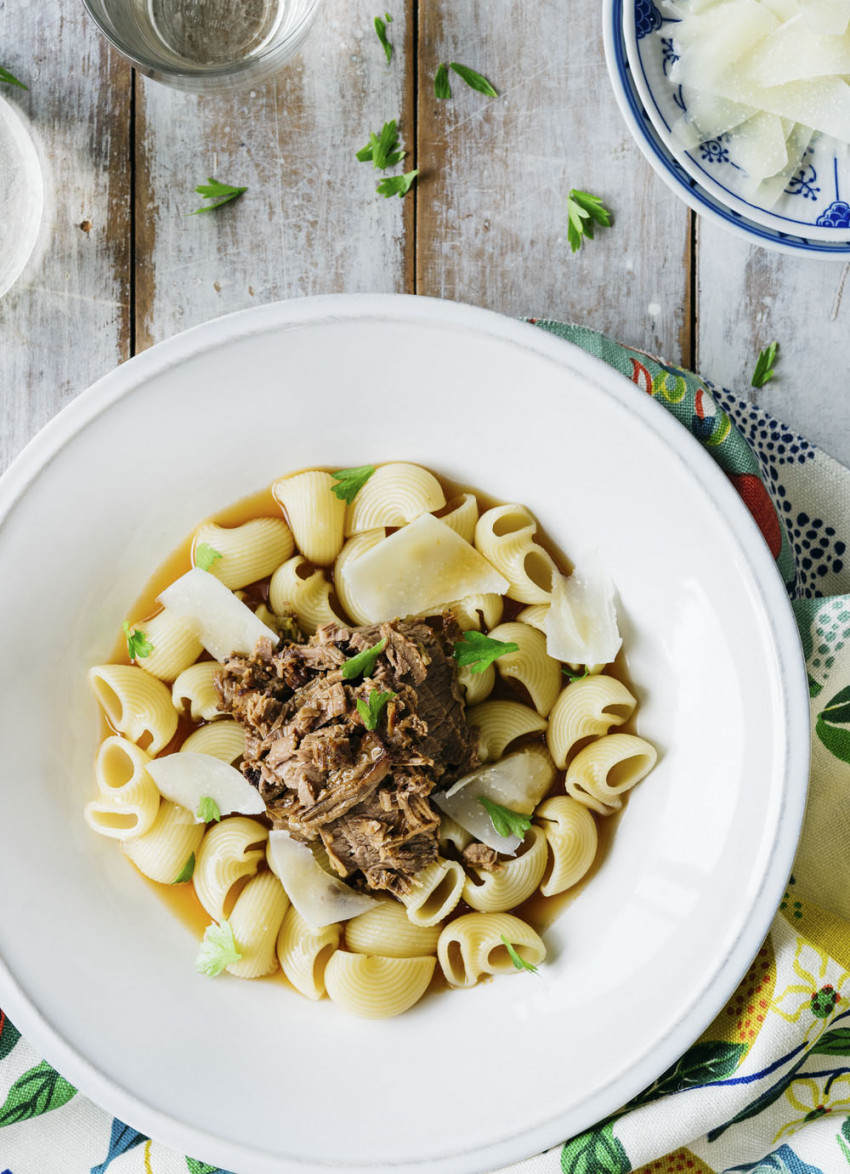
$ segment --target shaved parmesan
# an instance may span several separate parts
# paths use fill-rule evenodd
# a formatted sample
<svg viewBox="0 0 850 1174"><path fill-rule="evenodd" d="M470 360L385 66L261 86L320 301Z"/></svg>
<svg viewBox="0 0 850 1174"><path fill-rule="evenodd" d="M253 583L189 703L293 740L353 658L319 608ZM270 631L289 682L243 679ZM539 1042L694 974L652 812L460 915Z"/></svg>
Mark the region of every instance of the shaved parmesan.
<svg viewBox="0 0 850 1174"><path fill-rule="evenodd" d="M214 801L222 815L237 813L247 815L262 814L267 808L257 789L248 782L239 770L217 758L204 754L187 751L154 759L147 764L146 768L161 795L191 812L197 822L204 822L197 812L202 799L208 798Z"/></svg>
<svg viewBox="0 0 850 1174"><path fill-rule="evenodd" d="M489 763L461 779L445 793L432 793L431 797L437 806L476 839L502 854L514 855L521 842L517 836L502 837L496 831L484 805L479 801L482 797L520 814L531 814L552 785L556 771L552 759L543 747L531 746L510 755L494 763Z"/></svg>
<svg viewBox="0 0 850 1174"><path fill-rule="evenodd" d="M470 595L490 593L503 594L508 590L509 583L479 552L455 531L430 514L424 514L340 568L345 590L356 597L363 614L369 622L380 622L399 617L434 614L449 604Z"/></svg>
<svg viewBox="0 0 850 1174"><path fill-rule="evenodd" d="M204 647L217 660L222 661L232 653L251 654L260 638L269 638L274 646L278 643L278 634L270 629L215 576L199 568L194 568L173 583L160 594L158 601L192 630Z"/></svg>
<svg viewBox="0 0 850 1174"><path fill-rule="evenodd" d="M544 625L548 654L555 659L574 665L604 665L613 661L622 643L617 623L613 584L603 569L595 559L587 559L581 568L577 568L570 577L559 576L553 587L552 600Z"/></svg>
<svg viewBox="0 0 850 1174"><path fill-rule="evenodd" d="M331 875L322 868L309 845L295 840L286 832L273 830L269 834L267 857L270 868L279 878L289 899L298 913L311 928L318 929L334 923L347 920L372 908L378 903L376 899L352 890L340 879Z"/></svg>
<svg viewBox="0 0 850 1174"><path fill-rule="evenodd" d="M782 121L778 116L761 112L737 127L729 136L729 147L738 166L744 169L752 180L758 181L775 175L788 164L788 153L785 132Z"/></svg>
<svg viewBox="0 0 850 1174"><path fill-rule="evenodd" d="M801 14L811 30L817 34L842 36L847 31L850 24L850 0L797 0Z"/></svg>

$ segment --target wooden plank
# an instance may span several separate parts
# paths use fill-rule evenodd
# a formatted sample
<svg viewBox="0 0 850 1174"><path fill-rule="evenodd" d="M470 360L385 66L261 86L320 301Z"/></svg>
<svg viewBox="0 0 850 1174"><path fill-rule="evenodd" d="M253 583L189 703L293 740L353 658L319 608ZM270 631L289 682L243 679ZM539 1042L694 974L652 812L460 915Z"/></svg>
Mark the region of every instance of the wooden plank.
<svg viewBox="0 0 850 1174"><path fill-rule="evenodd" d="M824 261L780 254L738 240L718 226L700 218L698 262L699 285L697 363L704 376L757 404L850 466L850 398L845 393L847 382L847 343L850 324L850 265L841 261ZM749 385L759 351L776 339L780 346L775 379L758 392Z"/></svg>
<svg viewBox="0 0 850 1174"><path fill-rule="evenodd" d="M0 439L0 469L4 468L34 433L71 398L130 354L130 156L129 151L130 69L108 46L85 15L82 4L0 5L0 43L3 47L3 64L29 85L28 92L4 86L4 95L31 118L45 173L47 194L42 239L20 280L0 303L0 389L3 423Z"/></svg>
<svg viewBox="0 0 850 1174"><path fill-rule="evenodd" d="M413 95L411 0L392 0L390 36L397 49L389 66L372 26L378 7L363 0L325 0L303 51L269 84L233 95L187 95L140 79L137 99L136 296L138 349L211 317L262 302L308 294L357 291L396 292L413 291L412 257L405 254L405 239L412 231L413 202L376 195L377 170L355 159L355 153L388 119L397 118L412 142ZM191 189L209 176L250 189L239 201L212 214L186 217L201 202Z"/></svg>
<svg viewBox="0 0 850 1174"><path fill-rule="evenodd" d="M423 172L417 195L417 292L480 304L508 314L544 316L579 322L677 361L691 358L689 214L644 162L616 107L603 61L598 0L574 0L568 5L529 3L525 0L480 0L460 5L448 0L430 0L419 8L419 164ZM572 256L567 241L567 193L573 186L599 195L614 214L615 224ZM453 99L438 102L433 95L433 75L439 61L458 61L486 75L502 94L494 100L472 91L452 74Z"/></svg>

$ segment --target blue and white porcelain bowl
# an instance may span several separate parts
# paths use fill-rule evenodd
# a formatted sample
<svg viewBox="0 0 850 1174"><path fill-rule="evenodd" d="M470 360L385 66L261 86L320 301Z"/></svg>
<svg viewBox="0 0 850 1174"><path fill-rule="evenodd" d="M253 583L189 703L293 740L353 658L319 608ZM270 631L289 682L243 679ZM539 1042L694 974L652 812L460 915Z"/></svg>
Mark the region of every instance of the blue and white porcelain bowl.
<svg viewBox="0 0 850 1174"><path fill-rule="evenodd" d="M669 68L676 59L675 20L665 17L653 0L604 0L604 40L607 62L617 101L639 146L662 179L696 211L751 242L784 252L832 258L850 255L850 150L826 135L815 137L800 166L773 208L760 207L745 195L744 173L736 164L726 135L686 151L671 130L686 108L681 89L668 78Z"/></svg>

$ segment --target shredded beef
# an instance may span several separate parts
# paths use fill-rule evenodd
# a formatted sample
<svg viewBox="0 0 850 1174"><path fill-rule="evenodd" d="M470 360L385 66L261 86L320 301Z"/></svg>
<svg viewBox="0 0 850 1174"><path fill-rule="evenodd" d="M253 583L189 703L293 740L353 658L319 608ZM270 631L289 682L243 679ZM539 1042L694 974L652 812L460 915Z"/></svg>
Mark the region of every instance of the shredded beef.
<svg viewBox="0 0 850 1174"><path fill-rule="evenodd" d="M247 741L241 770L263 796L272 825L306 841L321 841L336 872L370 888L403 893L410 890L410 877L436 859L439 818L428 798L433 789L444 789L476 765L476 741L468 725L450 645L461 635L451 615L435 622L399 621L354 629L325 624L306 644L282 640L275 650L269 640L260 640L251 656L229 656L217 680L221 709L232 714L244 727ZM350 657L382 641L387 641L368 677L344 681L341 668ZM386 705L374 731L367 730L356 704L376 691L395 694Z"/></svg>
<svg viewBox="0 0 850 1174"><path fill-rule="evenodd" d="M472 842L464 849L462 855L465 863L483 871L492 871L499 866L498 854L494 849L482 843Z"/></svg>

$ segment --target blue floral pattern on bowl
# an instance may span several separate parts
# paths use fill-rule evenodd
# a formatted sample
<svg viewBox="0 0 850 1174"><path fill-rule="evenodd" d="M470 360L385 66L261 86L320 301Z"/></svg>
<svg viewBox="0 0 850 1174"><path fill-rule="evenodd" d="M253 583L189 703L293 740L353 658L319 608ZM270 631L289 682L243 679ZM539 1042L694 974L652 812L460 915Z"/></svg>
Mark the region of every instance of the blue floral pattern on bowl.
<svg viewBox="0 0 850 1174"><path fill-rule="evenodd" d="M668 71L676 56L675 21L663 17L651 0L603 0L603 36L609 72L617 101L636 141L658 174L691 208L720 224L739 237L781 252L842 259L850 256L850 158L828 140L814 141L794 178L794 190L783 194L779 207L768 215L738 199L725 185L733 175L742 175L723 136L705 145L709 158L699 160L699 150L689 155L671 146L670 128L686 107L680 89L669 80ZM662 23L656 28L646 28L654 23L652 8ZM651 86L643 72L651 67ZM657 109L663 102L664 116Z"/></svg>
<svg viewBox="0 0 850 1174"><path fill-rule="evenodd" d="M776 241L787 242L790 237L803 238L800 248L810 252L815 240L827 246L827 252L850 252L850 150L828 136L815 135L796 172L789 179L777 202L770 208L760 207L748 191L746 173L735 161L734 137L725 134L687 151L677 142L672 129L687 108L681 87L669 79L670 66L678 59L675 19L663 16L653 0L608 0L605 18L618 20L619 27L611 31L624 53L620 63L610 63L619 76L614 79L633 93L641 107L641 132L646 139L649 121L662 147L667 171L683 182L679 173L684 173L691 199L708 196L713 207L725 206L739 228L754 221Z"/></svg>

